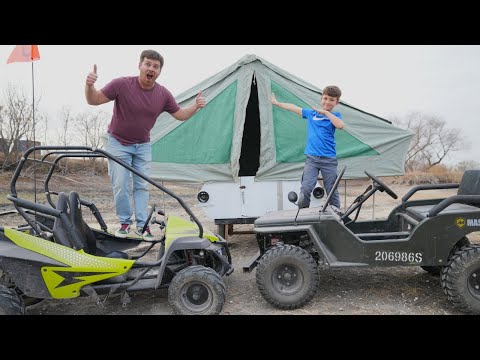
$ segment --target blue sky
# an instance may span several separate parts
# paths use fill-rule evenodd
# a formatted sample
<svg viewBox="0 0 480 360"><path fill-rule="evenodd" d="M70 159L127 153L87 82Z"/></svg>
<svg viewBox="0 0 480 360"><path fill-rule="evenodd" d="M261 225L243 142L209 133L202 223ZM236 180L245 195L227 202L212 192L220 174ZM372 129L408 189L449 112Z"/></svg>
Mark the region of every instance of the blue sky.
<svg viewBox="0 0 480 360"><path fill-rule="evenodd" d="M480 46L448 45L400 45L388 46L336 45L140 45L39 45L41 60L34 62L35 95L41 97L40 109L49 114L49 127L54 128L59 125L56 118L62 105L69 105L75 113L93 108L85 103L84 86L86 76L97 63L99 79L97 83L99 88L115 77L138 74L138 59L142 50L149 48L159 51L165 57L165 65L158 81L176 95L230 65L246 54L255 54L299 77L321 88L334 83L342 89L344 101L363 110L388 119L394 116L403 116L413 110L437 116L447 122L447 127L461 129L467 143L471 144L471 149L453 154L446 163L453 163L464 160L477 160L480 153L480 127L476 107L480 90ZM27 93L31 92L31 63L5 63L15 45L0 45L0 86L0 92L10 82L22 87ZM108 103L97 108L111 113L113 103Z"/></svg>

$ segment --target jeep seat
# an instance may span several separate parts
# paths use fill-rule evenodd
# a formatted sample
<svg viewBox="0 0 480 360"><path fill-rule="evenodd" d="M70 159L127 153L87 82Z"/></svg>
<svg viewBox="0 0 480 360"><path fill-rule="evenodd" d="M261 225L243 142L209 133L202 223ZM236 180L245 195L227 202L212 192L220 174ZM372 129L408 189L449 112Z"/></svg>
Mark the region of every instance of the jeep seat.
<svg viewBox="0 0 480 360"><path fill-rule="evenodd" d="M464 195L468 196L473 195L480 195L480 170L466 170L464 173L457 192L457 195ZM480 217L480 204L472 202L471 204L457 203L453 203L438 213L438 215L453 214L474 214ZM406 210L407 214L420 221L426 218L429 212L436 204L431 205L424 205L408 207Z"/></svg>

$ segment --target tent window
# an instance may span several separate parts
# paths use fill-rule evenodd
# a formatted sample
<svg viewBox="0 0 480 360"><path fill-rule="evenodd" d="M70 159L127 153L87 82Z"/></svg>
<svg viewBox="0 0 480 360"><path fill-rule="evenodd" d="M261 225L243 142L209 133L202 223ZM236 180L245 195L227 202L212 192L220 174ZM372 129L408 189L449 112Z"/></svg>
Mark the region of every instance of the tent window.
<svg viewBox="0 0 480 360"><path fill-rule="evenodd" d="M260 143L260 124L259 105L257 85L253 74L250 96L246 110L246 115L243 134L241 155L239 161L240 167L239 176L255 176L259 167Z"/></svg>

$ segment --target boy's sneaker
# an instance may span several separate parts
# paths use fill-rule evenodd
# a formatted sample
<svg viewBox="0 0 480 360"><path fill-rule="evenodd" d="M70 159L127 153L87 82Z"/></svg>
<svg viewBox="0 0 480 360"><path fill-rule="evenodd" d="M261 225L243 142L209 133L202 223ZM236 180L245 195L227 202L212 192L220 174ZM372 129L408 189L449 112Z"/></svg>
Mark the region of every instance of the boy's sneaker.
<svg viewBox="0 0 480 360"><path fill-rule="evenodd" d="M140 229L135 232L139 235L145 240L149 241L154 240L154 237L150 230L149 226L147 226L144 233L143 234L139 233L141 232L141 229Z"/></svg>
<svg viewBox="0 0 480 360"><path fill-rule="evenodd" d="M121 227L117 230L115 232L115 236L121 238L125 238L127 237L130 230L130 225L128 224L121 224Z"/></svg>

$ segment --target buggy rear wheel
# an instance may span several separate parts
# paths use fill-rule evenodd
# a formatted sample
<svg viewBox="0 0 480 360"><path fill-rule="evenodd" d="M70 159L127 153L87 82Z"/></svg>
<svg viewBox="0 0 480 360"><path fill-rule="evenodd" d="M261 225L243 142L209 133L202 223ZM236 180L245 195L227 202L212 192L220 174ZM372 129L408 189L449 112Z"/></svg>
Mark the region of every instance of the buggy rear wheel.
<svg viewBox="0 0 480 360"><path fill-rule="evenodd" d="M202 266L191 266L180 271L173 279L168 289L168 296L169 302L176 314L183 315L215 315L221 312L224 305L226 296L226 289L222 278L213 269Z"/></svg>
<svg viewBox="0 0 480 360"><path fill-rule="evenodd" d="M10 288L4 285L0 284L0 315L25 315L25 305L22 299L13 288Z"/></svg>
<svg viewBox="0 0 480 360"><path fill-rule="evenodd" d="M316 262L310 254L300 247L289 245L275 247L266 252L260 260L258 264L256 275L257 286L261 294L267 302L280 309L295 309L304 305L310 301L316 293L319 283L319 276Z"/></svg>
<svg viewBox="0 0 480 360"><path fill-rule="evenodd" d="M449 300L453 302L459 310L472 313L480 314L480 246L476 245L463 248L455 254L442 271L441 282L443 288Z"/></svg>

